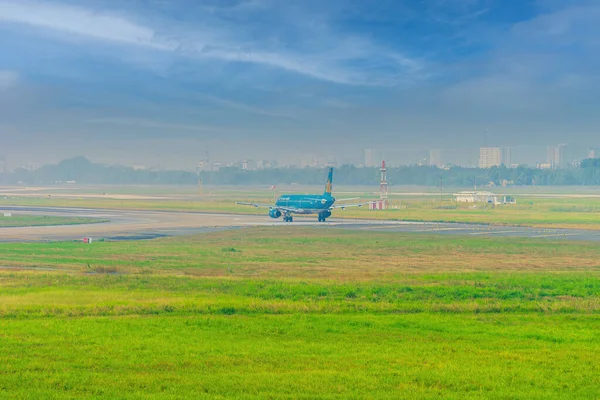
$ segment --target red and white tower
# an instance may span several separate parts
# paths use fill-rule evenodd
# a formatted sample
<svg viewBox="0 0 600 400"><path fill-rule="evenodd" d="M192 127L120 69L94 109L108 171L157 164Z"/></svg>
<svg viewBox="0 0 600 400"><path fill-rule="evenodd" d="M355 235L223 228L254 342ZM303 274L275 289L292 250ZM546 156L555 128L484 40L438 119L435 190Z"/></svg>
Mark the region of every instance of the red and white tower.
<svg viewBox="0 0 600 400"><path fill-rule="evenodd" d="M385 165L385 160L381 162L381 182L379 188L380 190L379 195L379 199L371 203L371 210L387 210L388 206L388 202L387 200L388 196L387 175L387 169Z"/></svg>
<svg viewBox="0 0 600 400"><path fill-rule="evenodd" d="M380 200L373 201L370 205L370 210L384 210L388 208L388 197L389 191L388 193L387 170L385 160L381 163L380 173L381 171L380 194Z"/></svg>
<svg viewBox="0 0 600 400"><path fill-rule="evenodd" d="M385 160L383 160L381 166L380 172L381 172L380 193L380 199L385 200L387 200L388 196L387 170Z"/></svg>

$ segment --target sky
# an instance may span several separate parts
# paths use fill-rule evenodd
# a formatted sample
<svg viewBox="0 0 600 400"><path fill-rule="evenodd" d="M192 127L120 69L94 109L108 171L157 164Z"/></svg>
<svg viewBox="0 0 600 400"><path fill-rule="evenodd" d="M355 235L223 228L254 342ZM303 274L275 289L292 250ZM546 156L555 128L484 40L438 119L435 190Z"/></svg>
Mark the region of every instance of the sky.
<svg viewBox="0 0 600 400"><path fill-rule="evenodd" d="M546 145L575 142L599 148L600 52L600 3L596 0L177 0L0 0L0 152L13 164L46 163L81 154L99 162L192 169L199 159L221 160L262 159L295 162L313 154L334 158L340 162L361 162L364 148L374 148L400 161L413 162L430 148L464 149L487 145L516 147L524 163L544 157Z"/></svg>

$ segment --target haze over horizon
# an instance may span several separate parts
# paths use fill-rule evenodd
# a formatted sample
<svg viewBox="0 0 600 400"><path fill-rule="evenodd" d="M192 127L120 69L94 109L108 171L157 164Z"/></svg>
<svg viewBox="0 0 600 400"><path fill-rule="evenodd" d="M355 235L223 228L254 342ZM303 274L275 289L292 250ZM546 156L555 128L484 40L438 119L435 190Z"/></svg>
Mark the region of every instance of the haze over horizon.
<svg viewBox="0 0 600 400"><path fill-rule="evenodd" d="M242 158L292 160L310 153L329 155L345 163L361 157L365 146L412 156L429 148L466 148L489 144L529 149L569 141L591 146L600 145L597 133L600 116L596 109L600 84L600 5L597 1L517 0L451 0L393 1L344 0L283 2L273 0L149 1L0 0L0 153L14 163L47 163L78 155L106 163L159 165L175 168L190 168L209 151L212 160L233 160Z"/></svg>

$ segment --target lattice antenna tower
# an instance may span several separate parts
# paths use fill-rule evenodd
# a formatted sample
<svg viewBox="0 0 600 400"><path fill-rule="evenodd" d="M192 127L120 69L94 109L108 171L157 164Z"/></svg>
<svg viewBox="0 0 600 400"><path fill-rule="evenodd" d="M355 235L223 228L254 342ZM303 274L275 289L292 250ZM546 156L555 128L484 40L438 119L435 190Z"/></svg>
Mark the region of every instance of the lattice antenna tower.
<svg viewBox="0 0 600 400"><path fill-rule="evenodd" d="M389 193L388 189L387 174L386 162L383 159L380 170L381 175L380 190L380 199L385 200L388 198Z"/></svg>

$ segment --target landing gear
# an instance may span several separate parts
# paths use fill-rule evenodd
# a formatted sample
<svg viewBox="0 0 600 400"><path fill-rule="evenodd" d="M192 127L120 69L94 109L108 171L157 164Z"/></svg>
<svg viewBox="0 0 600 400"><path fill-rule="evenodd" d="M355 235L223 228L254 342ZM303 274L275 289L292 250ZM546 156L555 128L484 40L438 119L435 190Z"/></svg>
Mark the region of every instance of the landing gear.
<svg viewBox="0 0 600 400"><path fill-rule="evenodd" d="M288 214L284 215L283 221L286 222L293 222L293 216L292 218L291 214Z"/></svg>
<svg viewBox="0 0 600 400"><path fill-rule="evenodd" d="M327 218L331 216L331 211L327 210L319 212L318 217L318 221L321 222L326 222Z"/></svg>

